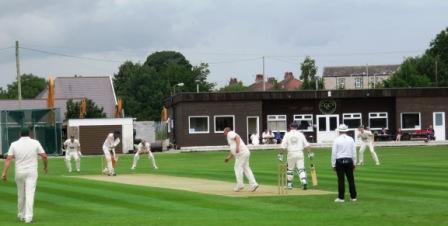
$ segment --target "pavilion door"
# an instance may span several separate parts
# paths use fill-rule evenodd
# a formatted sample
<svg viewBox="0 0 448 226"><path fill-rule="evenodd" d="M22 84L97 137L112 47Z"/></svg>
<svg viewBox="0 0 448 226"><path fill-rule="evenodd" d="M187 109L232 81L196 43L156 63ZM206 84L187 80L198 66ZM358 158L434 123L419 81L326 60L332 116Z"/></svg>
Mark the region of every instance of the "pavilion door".
<svg viewBox="0 0 448 226"><path fill-rule="evenodd" d="M434 112L433 115L433 126L435 138L435 140L445 140L446 138L446 133L445 135L446 130L445 117L445 112Z"/></svg>
<svg viewBox="0 0 448 226"><path fill-rule="evenodd" d="M337 136L337 132L336 130L339 124L339 115L335 114L333 115L316 115L317 129L316 135L317 139L317 143L331 143Z"/></svg>

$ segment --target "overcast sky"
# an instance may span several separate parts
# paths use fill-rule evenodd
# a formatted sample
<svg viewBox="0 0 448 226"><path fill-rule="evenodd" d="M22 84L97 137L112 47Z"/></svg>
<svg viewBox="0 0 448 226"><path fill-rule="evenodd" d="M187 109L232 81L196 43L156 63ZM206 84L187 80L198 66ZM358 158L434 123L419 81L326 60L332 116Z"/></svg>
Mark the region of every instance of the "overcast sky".
<svg viewBox="0 0 448 226"><path fill-rule="evenodd" d="M32 73L46 78L50 76L72 76L76 74L85 76L102 75L112 75L117 72L120 64L126 60L143 63L147 56L157 50L179 50L194 65L204 62L211 64L209 80L222 86L232 77L236 77L248 84L253 82L256 74L262 72L262 56L266 57L265 71L267 75L282 79L285 71L290 71L299 76L299 64L307 54L315 59L321 73L324 66L391 64L398 64L407 56L419 55L426 49L435 35L448 26L448 1L442 0L375 0L306 0L218 0L64 0L0 0L0 87L14 81L16 73L14 49L10 48L17 39L24 48L46 51L41 53L21 48L21 73ZM64 54L83 58L70 58L48 53Z"/></svg>

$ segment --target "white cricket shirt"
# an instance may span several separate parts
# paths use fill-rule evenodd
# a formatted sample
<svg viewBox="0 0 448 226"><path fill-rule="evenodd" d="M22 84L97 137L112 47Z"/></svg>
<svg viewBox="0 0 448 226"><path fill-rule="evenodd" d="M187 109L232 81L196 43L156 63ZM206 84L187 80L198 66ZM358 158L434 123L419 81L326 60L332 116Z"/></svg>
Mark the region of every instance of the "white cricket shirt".
<svg viewBox="0 0 448 226"><path fill-rule="evenodd" d="M249 150L242 139L240 137L240 141L239 152L237 155L236 150L236 137L238 136L240 136L233 131L229 131L227 135L227 140L230 147L230 150L233 155L236 156L249 151Z"/></svg>
<svg viewBox="0 0 448 226"><path fill-rule="evenodd" d="M366 130L365 129L363 133L359 133L358 135L358 139L359 137L362 141L363 142L367 143L372 141L373 135L371 131Z"/></svg>
<svg viewBox="0 0 448 226"><path fill-rule="evenodd" d="M353 160L353 164L355 164L356 154L356 150L355 143L352 137L349 136L345 134L341 134L334 140L332 150L332 154L331 159L332 167L335 167L336 161L336 159L345 158L352 158Z"/></svg>
<svg viewBox="0 0 448 226"><path fill-rule="evenodd" d="M285 149L287 149L288 153L293 154L302 153L303 156L303 151L305 147L309 147L310 145L306 139L303 133L297 130L291 130L285 134L282 140L281 147Z"/></svg>
<svg viewBox="0 0 448 226"><path fill-rule="evenodd" d="M74 139L74 142L71 142L71 139L67 139L64 143L64 146L66 146L66 151L73 152L77 152L79 147L80 147L80 144L78 140L76 139Z"/></svg>
<svg viewBox="0 0 448 226"><path fill-rule="evenodd" d="M146 152L150 151L150 144L147 142L146 141L144 146L142 143L143 142L139 143L138 148L139 151L142 152Z"/></svg>
<svg viewBox="0 0 448 226"><path fill-rule="evenodd" d="M11 144L7 155L15 158L15 172L33 171L37 172L38 164L38 154L45 153L39 141L32 139L29 137L21 137L20 139L12 143Z"/></svg>
<svg viewBox="0 0 448 226"><path fill-rule="evenodd" d="M114 135L113 133L109 133L103 145L103 147L108 148L113 148L117 146L120 142L120 138L114 139Z"/></svg>

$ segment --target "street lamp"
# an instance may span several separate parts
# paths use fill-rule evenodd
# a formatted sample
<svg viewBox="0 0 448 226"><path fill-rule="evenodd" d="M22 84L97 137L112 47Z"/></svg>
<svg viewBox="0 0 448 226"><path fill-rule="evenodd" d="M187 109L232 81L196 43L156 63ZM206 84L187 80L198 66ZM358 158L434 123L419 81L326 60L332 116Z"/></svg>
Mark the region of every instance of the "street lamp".
<svg viewBox="0 0 448 226"><path fill-rule="evenodd" d="M184 83L179 83L175 85L174 84L173 91L174 89L173 94L174 96L176 93L176 86L182 87L183 85L184 87Z"/></svg>
<svg viewBox="0 0 448 226"><path fill-rule="evenodd" d="M195 80L196 84L196 90L198 94L199 92L199 86L200 80Z"/></svg>

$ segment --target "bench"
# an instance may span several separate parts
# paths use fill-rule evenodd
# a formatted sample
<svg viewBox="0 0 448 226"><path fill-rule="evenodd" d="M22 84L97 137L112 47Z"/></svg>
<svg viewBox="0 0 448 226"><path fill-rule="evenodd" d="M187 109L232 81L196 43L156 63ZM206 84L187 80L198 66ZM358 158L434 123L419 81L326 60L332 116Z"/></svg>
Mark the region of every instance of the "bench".
<svg viewBox="0 0 448 226"><path fill-rule="evenodd" d="M428 138L432 140L434 139L434 135L432 131L424 129L422 130L416 130L412 133L409 134L410 138L411 141L418 140L427 141L428 139Z"/></svg>

